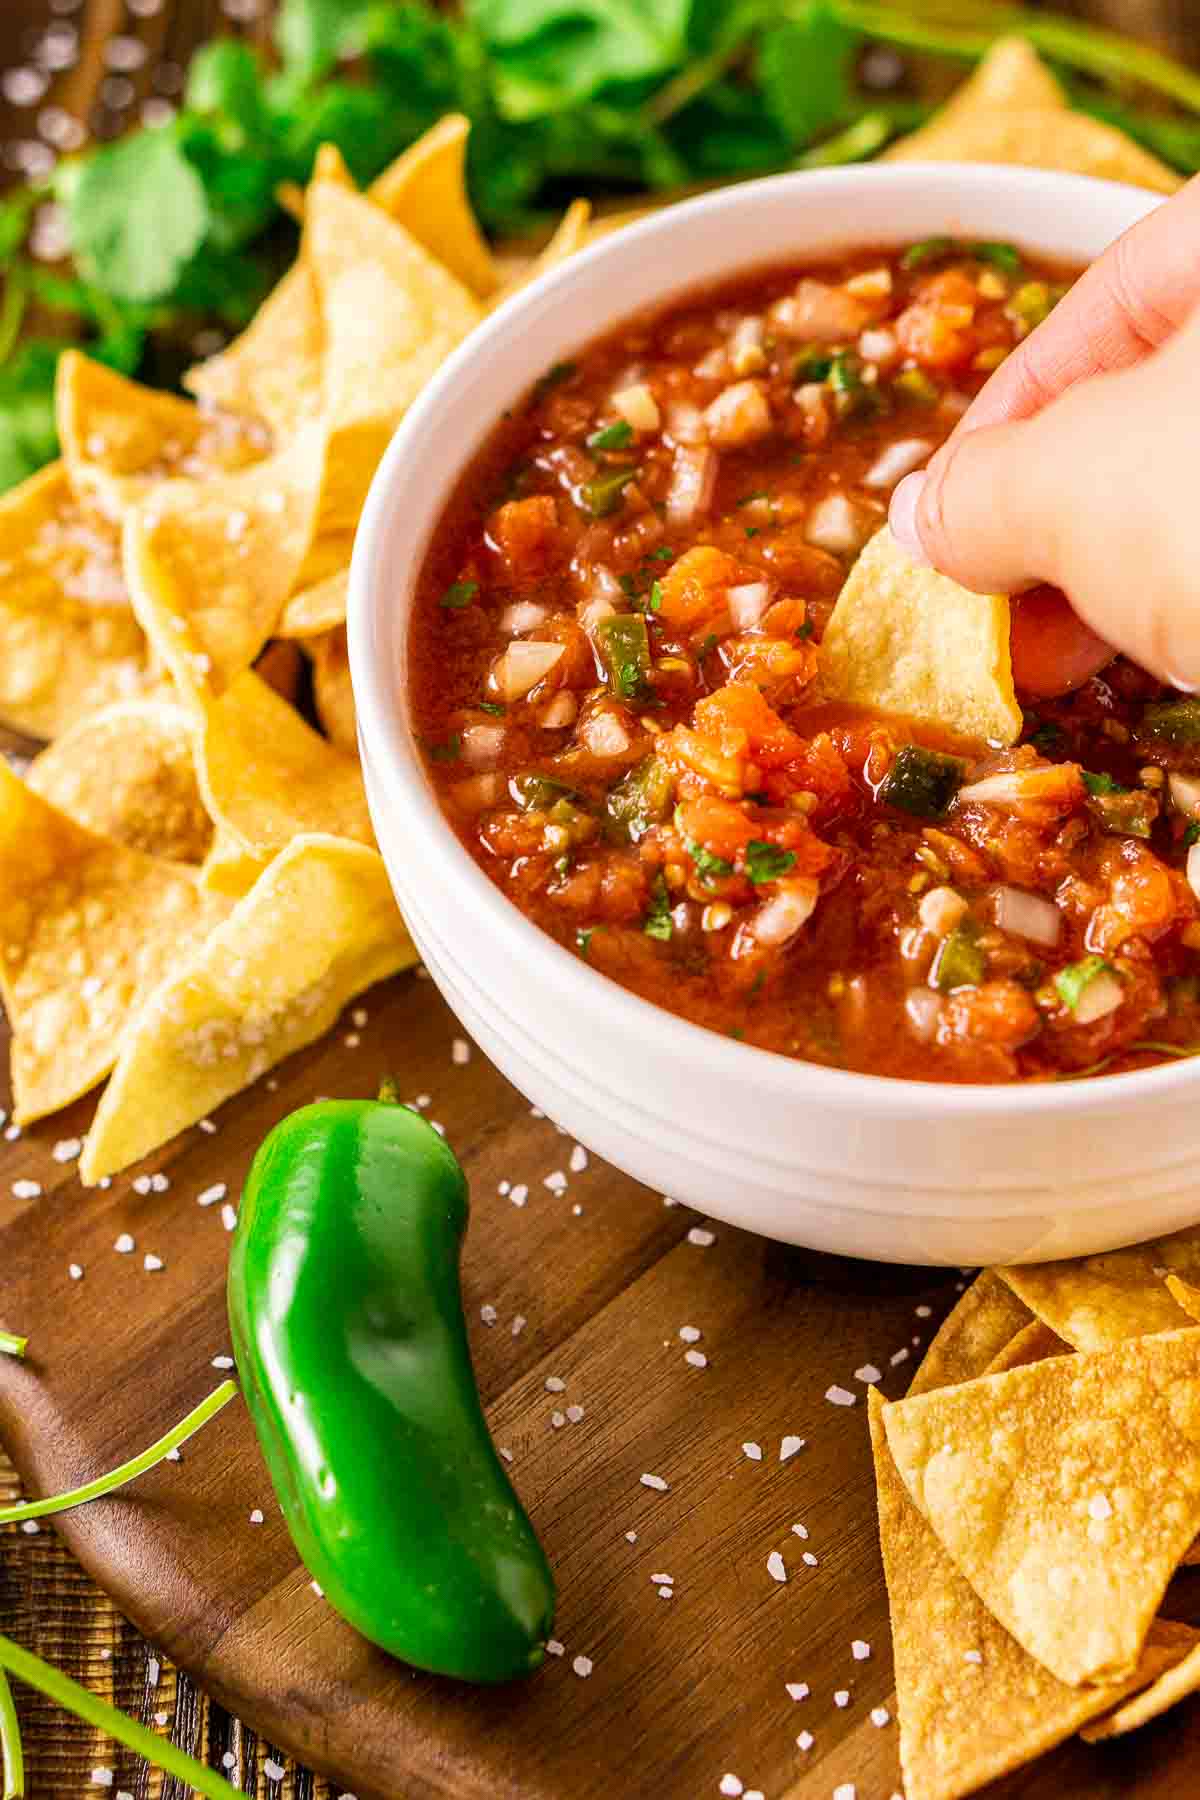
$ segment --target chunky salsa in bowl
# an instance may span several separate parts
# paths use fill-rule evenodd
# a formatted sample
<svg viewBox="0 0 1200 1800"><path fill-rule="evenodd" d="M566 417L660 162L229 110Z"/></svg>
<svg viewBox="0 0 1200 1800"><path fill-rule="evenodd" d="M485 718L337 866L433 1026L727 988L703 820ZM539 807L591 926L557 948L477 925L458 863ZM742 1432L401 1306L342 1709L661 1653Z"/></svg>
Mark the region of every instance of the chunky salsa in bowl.
<svg viewBox="0 0 1200 1800"><path fill-rule="evenodd" d="M938 239L750 273L631 320L552 368L496 426L437 523L421 573L409 640L411 702L427 768L447 819L477 863L523 913L590 966L673 1013L750 1044L830 1067L954 1083L1036 1080L1145 1067L1200 1046L1200 702L1174 693L1094 639L1054 591L987 600L904 563L883 528L891 488L928 459L990 373L1053 306L1072 276L1011 244Z"/></svg>

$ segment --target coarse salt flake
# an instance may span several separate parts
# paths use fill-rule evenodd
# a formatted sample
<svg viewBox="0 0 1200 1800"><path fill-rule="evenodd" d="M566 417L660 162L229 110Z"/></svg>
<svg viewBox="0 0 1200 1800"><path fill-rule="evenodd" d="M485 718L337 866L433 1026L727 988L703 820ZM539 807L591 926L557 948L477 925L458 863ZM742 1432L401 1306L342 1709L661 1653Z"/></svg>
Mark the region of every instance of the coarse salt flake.
<svg viewBox="0 0 1200 1800"><path fill-rule="evenodd" d="M11 1191L14 1198L21 1200L38 1198L42 1193L41 1184L34 1180L22 1178L13 1181Z"/></svg>
<svg viewBox="0 0 1200 1800"><path fill-rule="evenodd" d="M878 1706L872 1709L869 1716L872 1724L878 1728L884 1728L890 1721L890 1712L886 1706Z"/></svg>
<svg viewBox="0 0 1200 1800"><path fill-rule="evenodd" d="M818 1559L814 1553L806 1550L802 1554L802 1560L808 1567L818 1567Z"/></svg>
<svg viewBox="0 0 1200 1800"><path fill-rule="evenodd" d="M588 1151L581 1144L574 1144L569 1160L569 1168L572 1173L581 1173L588 1168Z"/></svg>
<svg viewBox="0 0 1200 1800"><path fill-rule="evenodd" d="M702 1333L697 1327L686 1325L679 1328L678 1337L686 1343L691 1344L700 1340Z"/></svg>
<svg viewBox="0 0 1200 1800"><path fill-rule="evenodd" d="M781 1553L773 1550L767 1558L767 1569L773 1580L779 1583L784 1583L787 1579L787 1570Z"/></svg>
<svg viewBox="0 0 1200 1800"><path fill-rule="evenodd" d="M833 1697L835 1705L840 1708L844 1708L848 1706L850 1701L850 1694L848 1690L841 1689L835 1691Z"/></svg>
<svg viewBox="0 0 1200 1800"><path fill-rule="evenodd" d="M564 1192L569 1184L565 1172L560 1169L553 1171L544 1178L543 1185L550 1191L557 1194Z"/></svg>
<svg viewBox="0 0 1200 1800"><path fill-rule="evenodd" d="M93 1785L104 1787L112 1787L114 1778L112 1768L101 1766L92 1769L90 1778Z"/></svg>
<svg viewBox="0 0 1200 1800"><path fill-rule="evenodd" d="M627 1541L632 1544L637 1542L637 1532L634 1530L627 1530L624 1535Z"/></svg>
<svg viewBox="0 0 1200 1800"><path fill-rule="evenodd" d="M121 1233L114 1242L114 1250L120 1254L131 1254L135 1247L135 1241L130 1233Z"/></svg>
<svg viewBox="0 0 1200 1800"><path fill-rule="evenodd" d="M498 1452L502 1459L509 1463L513 1462L513 1454L510 1448L500 1446Z"/></svg>
<svg viewBox="0 0 1200 1800"><path fill-rule="evenodd" d="M197 1203L202 1207L208 1207L225 1199L227 1194L227 1184L223 1182L218 1182L204 1189L197 1197Z"/></svg>
<svg viewBox="0 0 1200 1800"><path fill-rule="evenodd" d="M233 1232L237 1224L237 1212L232 1204L226 1203L221 1207L221 1219L224 1229L228 1232Z"/></svg>
<svg viewBox="0 0 1200 1800"><path fill-rule="evenodd" d="M61 1139L55 1143L52 1149L52 1157L58 1163L63 1164L76 1160L82 1152L82 1140L77 1137Z"/></svg>
<svg viewBox="0 0 1200 1800"><path fill-rule="evenodd" d="M641 1484L656 1491L664 1492L669 1491L669 1485L667 1481L658 1475L650 1473L642 1473L639 1479Z"/></svg>
<svg viewBox="0 0 1200 1800"><path fill-rule="evenodd" d="M451 1050L451 1057L453 1064L460 1066L465 1065L470 1061L470 1046L464 1038L455 1038L452 1043Z"/></svg>
<svg viewBox="0 0 1200 1800"><path fill-rule="evenodd" d="M216 1133L218 1128L215 1122L210 1118L204 1118L198 1121L198 1128L206 1134L211 1135Z"/></svg>
<svg viewBox="0 0 1200 1800"><path fill-rule="evenodd" d="M868 1363L855 1370L855 1379L867 1385L875 1384L882 1380L882 1373L875 1365Z"/></svg>
<svg viewBox="0 0 1200 1800"><path fill-rule="evenodd" d="M282 1781L286 1772L283 1766L272 1759L266 1758L263 1765L264 1773L268 1779L275 1781Z"/></svg>
<svg viewBox="0 0 1200 1800"><path fill-rule="evenodd" d="M490 1327L496 1324L498 1316L496 1307L490 1303L483 1303L480 1308L480 1316L483 1324Z"/></svg>
<svg viewBox="0 0 1200 1800"><path fill-rule="evenodd" d="M809 1684L805 1682L787 1682L785 1686L786 1691L791 1699L796 1702L800 1701L808 1697L810 1690Z"/></svg>
<svg viewBox="0 0 1200 1800"><path fill-rule="evenodd" d="M547 1654L560 1657L564 1654L564 1646L561 1641L554 1638L547 1639L545 1647Z"/></svg>
<svg viewBox="0 0 1200 1800"><path fill-rule="evenodd" d="M581 1678L587 1678L593 1671L593 1660L583 1655L578 1655L573 1660L572 1667L575 1674Z"/></svg>
<svg viewBox="0 0 1200 1800"><path fill-rule="evenodd" d="M528 1188L526 1184L516 1184L511 1190L510 1197L512 1204L518 1207L525 1207L528 1195Z"/></svg>
<svg viewBox="0 0 1200 1800"><path fill-rule="evenodd" d="M780 1462L787 1461L804 1447L806 1440L794 1434L788 1434L781 1439L779 1455Z"/></svg>
<svg viewBox="0 0 1200 1800"><path fill-rule="evenodd" d="M151 1179L149 1175L143 1174L134 1178L131 1184L134 1192L141 1196L148 1195L151 1191Z"/></svg>
<svg viewBox="0 0 1200 1800"><path fill-rule="evenodd" d="M674 1579L671 1574L659 1572L661 1573L652 1573L649 1578L652 1584L674 1586Z"/></svg>
<svg viewBox="0 0 1200 1800"><path fill-rule="evenodd" d="M221 1370L228 1370L234 1368L234 1360L232 1356L228 1355L216 1355L211 1360L211 1366L216 1369Z"/></svg>
<svg viewBox="0 0 1200 1800"><path fill-rule="evenodd" d="M718 1785L718 1790L722 1795L731 1797L735 1800L744 1794L744 1785L737 1775L731 1772L723 1774Z"/></svg>
<svg viewBox="0 0 1200 1800"><path fill-rule="evenodd" d="M566 1383L564 1379L556 1375L547 1376L544 1383L545 1390L554 1393L560 1393L565 1391Z"/></svg>
<svg viewBox="0 0 1200 1800"><path fill-rule="evenodd" d="M836 1384L827 1389L825 1396L826 1400L832 1404L840 1406L853 1406L856 1402L856 1396L846 1389Z"/></svg>
<svg viewBox="0 0 1200 1800"><path fill-rule="evenodd" d="M1093 1520L1102 1521L1111 1517L1113 1509L1109 1500L1104 1494L1094 1495L1089 1501L1087 1508L1089 1515Z"/></svg>
<svg viewBox="0 0 1200 1800"><path fill-rule="evenodd" d="M742 1452L747 1459L755 1461L762 1461L763 1453L761 1445L753 1441L748 1441L741 1444Z"/></svg>
<svg viewBox="0 0 1200 1800"><path fill-rule="evenodd" d="M791 1529L793 1533L803 1540L807 1540L809 1536L809 1532L806 1526L799 1522L797 1522L792 1525Z"/></svg>
<svg viewBox="0 0 1200 1800"><path fill-rule="evenodd" d="M585 1415L585 1410L583 1406L577 1403L568 1406L566 1409L566 1416L568 1421L572 1423L577 1423L581 1422Z"/></svg>
<svg viewBox="0 0 1200 1800"><path fill-rule="evenodd" d="M663 1599L672 1599L674 1590L672 1586L660 1586L657 1591L659 1597Z"/></svg>
<svg viewBox="0 0 1200 1800"><path fill-rule="evenodd" d="M808 1751L812 1746L815 1741L812 1732L805 1730L798 1734L796 1741L799 1748L803 1751Z"/></svg>
<svg viewBox="0 0 1200 1800"><path fill-rule="evenodd" d="M853 1640L851 1646L852 1657L857 1661L864 1661L870 1657L871 1651L869 1643L863 1640Z"/></svg>
<svg viewBox="0 0 1200 1800"><path fill-rule="evenodd" d="M916 1316L923 1319L928 1318L932 1316L932 1308L926 1304L921 1304L916 1306L915 1311Z"/></svg>
<svg viewBox="0 0 1200 1800"><path fill-rule="evenodd" d="M524 1315L516 1314L511 1323L511 1334L514 1338L520 1335L526 1325L527 1321Z"/></svg>
<svg viewBox="0 0 1200 1800"><path fill-rule="evenodd" d="M82 1280L84 1276L84 1270L82 1266L77 1263L70 1263L68 1271L71 1280L76 1281Z"/></svg>
<svg viewBox="0 0 1200 1800"><path fill-rule="evenodd" d="M833 1790L833 1800L856 1800L857 1789L854 1783L843 1783Z"/></svg>
<svg viewBox="0 0 1200 1800"><path fill-rule="evenodd" d="M707 1228L699 1227L692 1227L687 1234L688 1243L697 1247L710 1247L715 1241L715 1233Z"/></svg>
<svg viewBox="0 0 1200 1800"><path fill-rule="evenodd" d="M253 1525L261 1525L264 1521L264 1514L261 1508L253 1508L249 1515L249 1522Z"/></svg>
<svg viewBox="0 0 1200 1800"><path fill-rule="evenodd" d="M907 1347L901 1347L899 1350L892 1354L889 1360L891 1366L897 1366L908 1360L910 1354Z"/></svg>
<svg viewBox="0 0 1200 1800"><path fill-rule="evenodd" d="M41 1529L39 1523L35 1520L22 1521L21 1528L22 1532L28 1535L35 1535L39 1533Z"/></svg>
<svg viewBox="0 0 1200 1800"><path fill-rule="evenodd" d="M560 1410L555 1409L550 1416L550 1420L551 1426L555 1429L559 1429L566 1424L565 1414Z"/></svg>
<svg viewBox="0 0 1200 1800"><path fill-rule="evenodd" d="M693 1348L686 1351L684 1355L685 1362L690 1366L702 1369L707 1367L708 1361L706 1354Z"/></svg>
<svg viewBox="0 0 1200 1800"><path fill-rule="evenodd" d="M164 1266L163 1259L154 1253L146 1253L143 1259L143 1267L146 1272L156 1272L162 1270Z"/></svg>

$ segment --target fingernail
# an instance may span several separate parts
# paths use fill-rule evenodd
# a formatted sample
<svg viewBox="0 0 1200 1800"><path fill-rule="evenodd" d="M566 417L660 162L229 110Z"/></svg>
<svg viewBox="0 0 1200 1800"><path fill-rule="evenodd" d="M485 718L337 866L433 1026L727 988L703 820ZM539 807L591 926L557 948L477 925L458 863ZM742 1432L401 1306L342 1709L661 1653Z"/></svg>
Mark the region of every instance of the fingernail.
<svg viewBox="0 0 1200 1800"><path fill-rule="evenodd" d="M893 536L912 561L920 565L929 566L929 559L923 548L917 528L917 509L926 478L924 471L916 471L903 478L894 490L889 511L889 523Z"/></svg>
<svg viewBox="0 0 1200 1800"><path fill-rule="evenodd" d="M1174 673L1169 669L1163 671L1163 676L1168 685L1180 692L1191 695L1200 692L1200 681L1193 678L1193 673L1186 676Z"/></svg>

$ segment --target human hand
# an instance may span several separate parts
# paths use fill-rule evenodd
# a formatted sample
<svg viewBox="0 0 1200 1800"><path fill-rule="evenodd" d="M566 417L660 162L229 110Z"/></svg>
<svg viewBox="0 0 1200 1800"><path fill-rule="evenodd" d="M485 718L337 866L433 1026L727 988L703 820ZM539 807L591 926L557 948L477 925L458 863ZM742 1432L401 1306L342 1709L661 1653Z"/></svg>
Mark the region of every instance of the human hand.
<svg viewBox="0 0 1200 1800"><path fill-rule="evenodd" d="M899 483L892 501L892 531L909 550L976 591L1014 592L1040 581L1063 588L1090 631L1060 632L1060 653L1086 674L1104 665L1114 645L1176 687L1200 687L1200 501L1195 473L1200 461L1200 178L1118 240L1082 277L1045 322L1001 366L926 470Z"/></svg>

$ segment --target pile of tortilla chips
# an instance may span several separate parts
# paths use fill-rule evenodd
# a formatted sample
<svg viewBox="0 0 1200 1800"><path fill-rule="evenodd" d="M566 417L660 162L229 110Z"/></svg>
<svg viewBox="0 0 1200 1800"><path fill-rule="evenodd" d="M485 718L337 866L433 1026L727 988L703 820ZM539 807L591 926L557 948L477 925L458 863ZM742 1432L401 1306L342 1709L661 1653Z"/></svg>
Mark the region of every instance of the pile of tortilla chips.
<svg viewBox="0 0 1200 1800"><path fill-rule="evenodd" d="M14 1118L27 1123L66 1105L110 1075L79 1167L91 1183L142 1157L328 1026L354 992L414 958L374 844L359 771L344 627L349 556L366 489L391 432L424 383L496 300L588 241L590 207L577 201L538 261L495 261L471 212L463 181L467 120L449 115L360 194L332 147L319 153L308 191L285 196L303 221L299 257L238 340L187 376L195 402L143 388L73 352L61 358L57 399L62 459L0 501L0 725L48 742L23 783L0 765L0 990L13 1031ZM862 700L1005 742L1020 728L1007 658L1008 601L976 597L908 566L882 533L850 580L827 637L828 680ZM1175 178L1117 133L1075 114L1027 45L999 44L938 120L891 153L1040 162L1169 187ZM296 707L304 658L310 667L315 728ZM952 617L961 657L944 654ZM954 666L953 691L928 673Z"/></svg>
<svg viewBox="0 0 1200 1800"><path fill-rule="evenodd" d="M79 1168L88 1183L135 1162L330 1026L354 993L415 960L374 841L359 768L345 645L347 570L356 523L380 453L415 394L491 303L539 267L499 271L470 211L463 180L467 121L449 116L386 171L367 196L356 192L336 151L323 150L304 196L300 256L242 337L187 378L198 402L146 389L73 352L61 358L57 394L62 460L0 501L0 725L48 741L21 781L0 759L0 988L11 1026L14 1117L23 1124L60 1109L108 1077ZM590 209L577 203L540 261L556 262L584 241ZM305 657L311 664L316 729L296 707Z"/></svg>
<svg viewBox="0 0 1200 1800"><path fill-rule="evenodd" d="M1161 1615L1168 1585L1180 1566L1196 1561L1200 1516L1200 1275L1200 1227L1147 1245L1075 1261L984 1271L943 1323L905 1399L886 1405L874 1389L870 1397L881 1543L892 1618L901 1760L908 1800L957 1800L1079 1732L1089 1742L1121 1736L1200 1689L1200 1631Z"/></svg>

